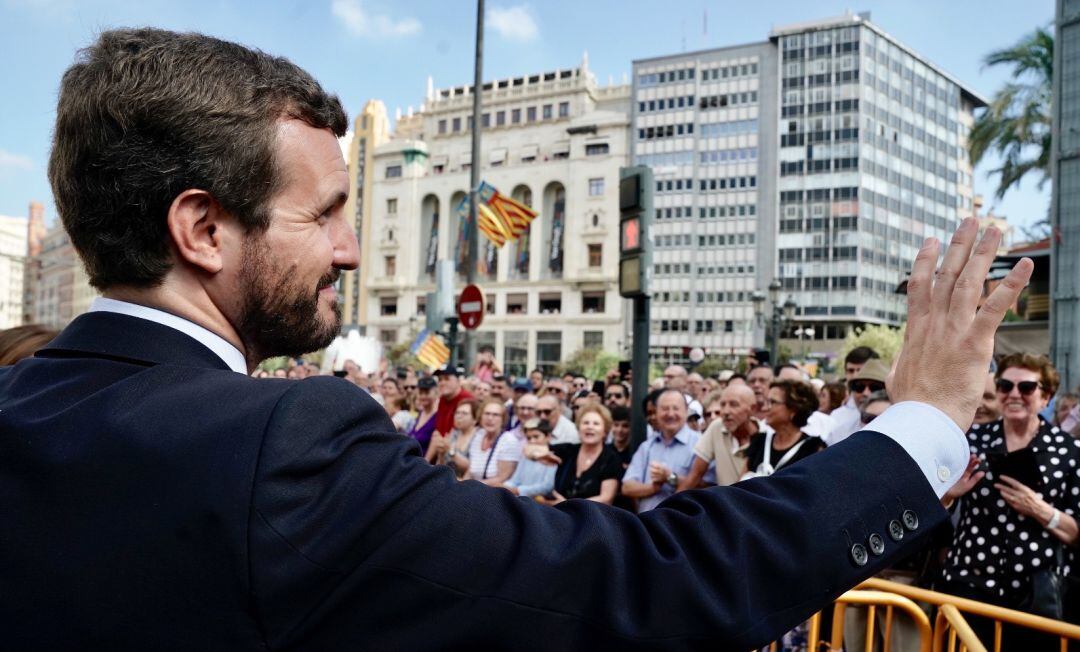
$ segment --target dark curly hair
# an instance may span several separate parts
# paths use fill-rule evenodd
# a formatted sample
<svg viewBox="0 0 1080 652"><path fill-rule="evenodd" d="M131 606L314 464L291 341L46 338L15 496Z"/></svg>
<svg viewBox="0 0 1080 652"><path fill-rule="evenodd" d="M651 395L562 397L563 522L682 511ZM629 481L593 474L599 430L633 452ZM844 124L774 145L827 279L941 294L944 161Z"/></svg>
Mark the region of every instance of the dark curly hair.
<svg viewBox="0 0 1080 652"><path fill-rule="evenodd" d="M819 402L816 391L810 383L796 380L777 380L770 383L770 388L780 388L785 394L784 404L793 413L792 422L795 426L802 428L808 423L808 419L819 407Z"/></svg>
<svg viewBox="0 0 1080 652"><path fill-rule="evenodd" d="M348 120L338 98L325 92L310 75L286 59L196 33L180 33L150 28L104 31L65 73L61 81L49 174L59 215L87 270L90 283L100 290L119 285L149 288L160 284L173 264L166 218L173 200L186 189L206 190L249 233L260 233L269 226L268 204L283 183L275 159L275 123L282 118L295 118L342 136Z"/></svg>

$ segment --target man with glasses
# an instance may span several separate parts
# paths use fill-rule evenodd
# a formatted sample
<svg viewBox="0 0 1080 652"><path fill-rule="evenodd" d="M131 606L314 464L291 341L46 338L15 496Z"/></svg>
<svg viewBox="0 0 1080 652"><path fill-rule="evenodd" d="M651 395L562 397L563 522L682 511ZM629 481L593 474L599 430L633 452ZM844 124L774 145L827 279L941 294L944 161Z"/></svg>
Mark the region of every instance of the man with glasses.
<svg viewBox="0 0 1080 652"><path fill-rule="evenodd" d="M848 398L843 407L850 406L847 410L832 418L832 428L825 440L827 445L834 445L845 439L855 432L861 429L862 421L861 411L870 395L886 389L886 378L890 370L880 359L872 358L860 367L847 381ZM851 416L852 412L856 416L852 422ZM834 413L840 411L839 407Z"/></svg>
<svg viewBox="0 0 1080 652"><path fill-rule="evenodd" d="M525 442L526 436L524 428L524 423L537 417L536 407L537 409L538 399L535 394L528 393L519 397L513 406L513 416L511 419L511 424L508 430L521 440Z"/></svg>
<svg viewBox="0 0 1080 652"><path fill-rule="evenodd" d="M628 389L622 383L610 384L606 389L604 396L604 404L610 411L617 407L629 407L630 403L630 398Z"/></svg>
<svg viewBox="0 0 1080 652"><path fill-rule="evenodd" d="M552 432L550 441L551 445L566 443L579 443L580 440L576 426L562 414L560 402L551 392L539 398L536 409L536 416L549 422L552 427Z"/></svg>
<svg viewBox="0 0 1080 652"><path fill-rule="evenodd" d="M568 388L569 384L563 380L556 377L552 377L545 383L543 394L548 396L552 396L556 398L559 404L559 410L564 417L571 418L572 412L569 403L569 392Z"/></svg>

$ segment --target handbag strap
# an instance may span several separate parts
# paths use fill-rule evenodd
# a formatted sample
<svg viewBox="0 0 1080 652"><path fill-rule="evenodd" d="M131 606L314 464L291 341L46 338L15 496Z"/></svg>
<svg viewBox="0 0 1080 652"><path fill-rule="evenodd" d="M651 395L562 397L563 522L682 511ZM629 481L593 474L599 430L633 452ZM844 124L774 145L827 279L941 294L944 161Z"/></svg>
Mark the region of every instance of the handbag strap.
<svg viewBox="0 0 1080 652"><path fill-rule="evenodd" d="M492 458L497 448L499 442L505 433L505 432L499 434L495 440L492 445L485 463L482 475L482 479L487 479L489 475L487 475L489 466Z"/></svg>

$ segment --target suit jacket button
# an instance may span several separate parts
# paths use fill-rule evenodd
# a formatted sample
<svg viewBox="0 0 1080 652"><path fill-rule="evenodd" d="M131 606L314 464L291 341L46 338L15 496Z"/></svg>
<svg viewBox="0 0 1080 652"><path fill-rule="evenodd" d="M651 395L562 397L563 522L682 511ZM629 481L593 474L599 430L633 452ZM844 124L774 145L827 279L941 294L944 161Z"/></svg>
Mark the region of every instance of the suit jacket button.
<svg viewBox="0 0 1080 652"><path fill-rule="evenodd" d="M868 554L865 546L856 542L852 547L850 552L852 559L857 566L865 566L868 561Z"/></svg>
<svg viewBox="0 0 1080 652"><path fill-rule="evenodd" d="M888 525L888 530L890 538L897 542L901 541L904 537L905 533L904 527L898 520L892 519Z"/></svg>
<svg viewBox="0 0 1080 652"><path fill-rule="evenodd" d="M879 556L883 554L885 547L884 539L878 534L874 533L869 536L868 543L870 552L876 556Z"/></svg>
<svg viewBox="0 0 1080 652"><path fill-rule="evenodd" d="M902 514L902 520L905 528L910 531L916 530L919 526L919 520L916 514L911 510L905 510Z"/></svg>

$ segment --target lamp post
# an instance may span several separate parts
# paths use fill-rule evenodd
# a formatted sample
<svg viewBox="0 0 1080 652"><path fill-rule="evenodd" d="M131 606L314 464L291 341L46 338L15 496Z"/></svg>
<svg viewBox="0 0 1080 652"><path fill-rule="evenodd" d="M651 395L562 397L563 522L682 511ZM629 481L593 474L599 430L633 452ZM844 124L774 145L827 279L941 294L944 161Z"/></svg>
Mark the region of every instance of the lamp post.
<svg viewBox="0 0 1080 652"><path fill-rule="evenodd" d="M780 300L780 293L782 285L779 279L774 279L768 287L768 297L760 291L756 291L751 294L751 300L754 305L755 315L759 323L764 321L766 297L771 307L770 323L767 328L767 340L770 351L770 363L774 365L778 364L779 346L779 339L782 328L793 319L797 305L790 295L781 305Z"/></svg>
<svg viewBox="0 0 1080 652"><path fill-rule="evenodd" d="M805 364L808 353L808 345L803 343L803 337L805 336L811 339L814 337L816 330L811 327L803 327L796 329L795 334L798 336L802 350L802 355L803 363Z"/></svg>

